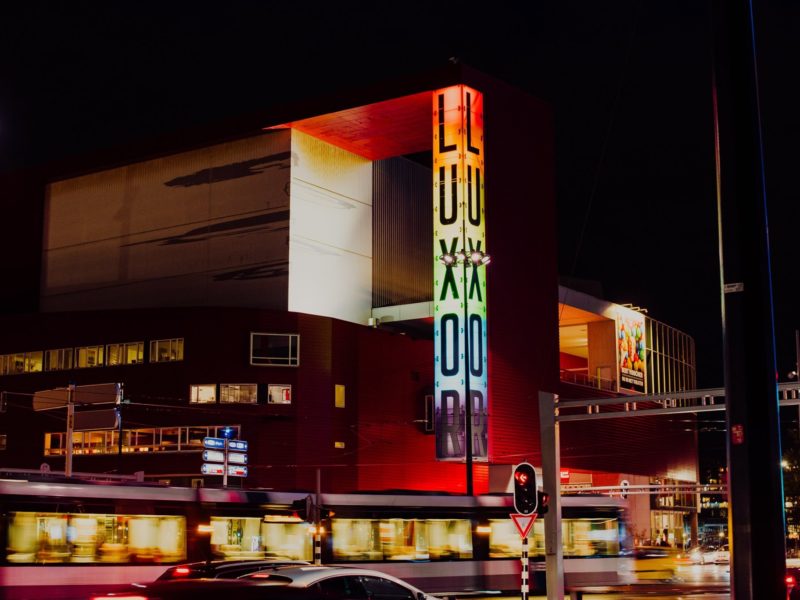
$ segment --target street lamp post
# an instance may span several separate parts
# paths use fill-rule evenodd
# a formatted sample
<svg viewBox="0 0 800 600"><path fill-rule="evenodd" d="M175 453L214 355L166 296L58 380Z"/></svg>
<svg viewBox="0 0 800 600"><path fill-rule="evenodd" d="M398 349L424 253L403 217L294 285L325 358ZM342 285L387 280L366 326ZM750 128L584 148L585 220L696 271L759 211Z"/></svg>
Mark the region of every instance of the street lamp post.
<svg viewBox="0 0 800 600"><path fill-rule="evenodd" d="M473 269L489 264L491 257L487 254L479 250L475 250L468 253L462 250L453 254L445 253L439 257L440 262L449 268L453 268L456 264L461 264L463 268L463 313L465 370L464 375L465 410L465 454L466 476L466 494L470 496L474 493L473 476L474 451L473 446L473 401L470 386L470 372L472 364L471 327L468 308L468 298L467 269L471 265Z"/></svg>

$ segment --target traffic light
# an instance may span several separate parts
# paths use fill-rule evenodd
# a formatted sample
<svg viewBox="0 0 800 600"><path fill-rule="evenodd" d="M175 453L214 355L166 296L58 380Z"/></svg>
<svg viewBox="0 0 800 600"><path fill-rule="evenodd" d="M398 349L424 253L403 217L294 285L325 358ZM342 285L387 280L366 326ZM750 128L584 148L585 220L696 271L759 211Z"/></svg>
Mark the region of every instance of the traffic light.
<svg viewBox="0 0 800 600"><path fill-rule="evenodd" d="M306 522L313 522L314 518L314 507L312 498L310 495L302 499L293 501L291 508L300 519Z"/></svg>
<svg viewBox="0 0 800 600"><path fill-rule="evenodd" d="M513 476L514 478L514 505L517 512L524 515L530 515L536 511L538 502L536 478L534 467L528 463L521 463L515 467Z"/></svg>
<svg viewBox="0 0 800 600"><path fill-rule="evenodd" d="M537 492L538 496L538 505L536 510L537 516L541 516L545 515L548 511L549 507L549 494L545 492Z"/></svg>

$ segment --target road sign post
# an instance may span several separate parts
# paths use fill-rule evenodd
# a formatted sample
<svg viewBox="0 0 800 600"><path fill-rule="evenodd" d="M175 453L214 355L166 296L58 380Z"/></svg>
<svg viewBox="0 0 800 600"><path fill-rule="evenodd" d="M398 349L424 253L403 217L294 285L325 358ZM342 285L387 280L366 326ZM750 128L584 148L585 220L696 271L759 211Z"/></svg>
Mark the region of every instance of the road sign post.
<svg viewBox="0 0 800 600"><path fill-rule="evenodd" d="M528 535L535 521L537 514L526 515L513 512L510 516L516 527L521 537L522 544L521 559L521 600L528 600L530 587L529 586L529 564L528 541Z"/></svg>
<svg viewBox="0 0 800 600"><path fill-rule="evenodd" d="M227 487L229 476L238 477L244 477L248 476L247 459L247 454L243 453L249 448L246 440L234 440L227 437L218 438L214 437L204 437L203 444L206 449L203 453L203 464L200 472L205 475L223 475L223 488ZM229 435L228 430L223 433Z"/></svg>

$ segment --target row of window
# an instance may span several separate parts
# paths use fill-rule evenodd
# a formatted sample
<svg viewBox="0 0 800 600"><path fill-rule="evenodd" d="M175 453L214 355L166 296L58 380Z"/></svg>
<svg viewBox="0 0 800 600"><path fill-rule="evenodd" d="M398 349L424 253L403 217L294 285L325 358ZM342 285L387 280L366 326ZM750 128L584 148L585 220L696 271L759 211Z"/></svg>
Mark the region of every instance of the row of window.
<svg viewBox="0 0 800 600"><path fill-rule="evenodd" d="M222 403L234 403L257 404L259 400L259 384L253 383L246 384L198 384L190 386L190 403L197 404ZM291 384L268 384L265 391L267 404L292 404Z"/></svg>
<svg viewBox="0 0 800 600"><path fill-rule="evenodd" d="M145 362L145 343L141 341L24 352L0 355L0 375L7 375L110 366L140 364ZM299 366L299 334L279 334L250 332L250 364L254 366ZM173 338L170 339L151 340L149 344L149 363L161 362L180 361L184 359L184 338Z"/></svg>
<svg viewBox="0 0 800 600"><path fill-rule="evenodd" d="M144 362L144 341L66 348L0 355L0 375L7 375L110 366L140 364ZM173 338L173 339L151 340L149 346L149 362L183 361L184 338Z"/></svg>
<svg viewBox="0 0 800 600"><path fill-rule="evenodd" d="M223 430L229 427L233 430L232 439L238 439L240 435L240 425L213 425L209 426L194 426L151 428L124 430L122 434L122 453L189 452L202 450L204 437L223 437ZM120 439L118 430L104 430L100 431L84 431L72 432L73 453L81 455L108 454L115 454L119 452ZM44 442L44 456L57 456L66 454L66 433L62 432L45 433Z"/></svg>

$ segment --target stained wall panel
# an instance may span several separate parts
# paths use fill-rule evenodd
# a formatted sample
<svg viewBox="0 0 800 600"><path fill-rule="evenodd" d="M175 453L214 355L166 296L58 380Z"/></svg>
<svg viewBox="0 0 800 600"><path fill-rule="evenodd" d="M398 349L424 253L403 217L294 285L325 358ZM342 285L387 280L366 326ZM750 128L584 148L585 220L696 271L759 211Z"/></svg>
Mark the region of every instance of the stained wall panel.
<svg viewBox="0 0 800 600"><path fill-rule="evenodd" d="M44 311L161 306L245 306L286 309L288 280L289 132L279 131L252 138L137 163L51 184L46 197L41 304Z"/></svg>

